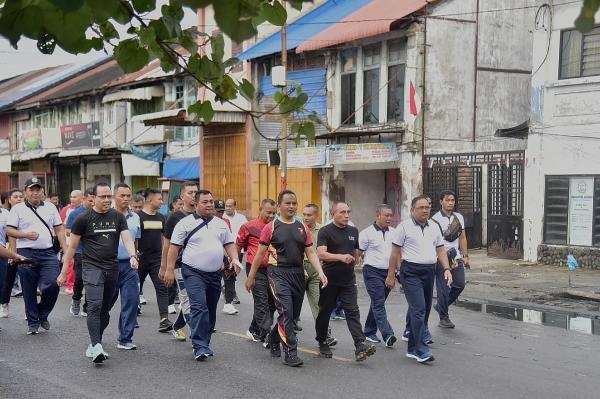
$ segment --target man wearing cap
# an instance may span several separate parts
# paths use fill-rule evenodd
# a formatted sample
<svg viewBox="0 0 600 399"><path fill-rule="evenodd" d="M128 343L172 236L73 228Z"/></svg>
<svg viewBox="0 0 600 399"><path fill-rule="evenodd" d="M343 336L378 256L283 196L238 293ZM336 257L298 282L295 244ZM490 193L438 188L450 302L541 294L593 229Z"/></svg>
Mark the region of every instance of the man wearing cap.
<svg viewBox="0 0 600 399"><path fill-rule="evenodd" d="M61 249L66 250L65 230L58 211L55 206L47 206L41 199L41 194L43 187L41 180L36 177L32 177L25 182L25 201L14 206L11 210L7 225L7 233L11 247L17 249L17 253L31 259L32 265L18 265L18 272L21 279L26 316L28 324L28 334L37 334L40 326L46 330L50 329L48 317L54 306L58 297L59 289L56 280L60 272L60 267L56 254L53 249L53 236L58 237ZM40 302L37 301L37 291L38 287L41 292Z"/></svg>

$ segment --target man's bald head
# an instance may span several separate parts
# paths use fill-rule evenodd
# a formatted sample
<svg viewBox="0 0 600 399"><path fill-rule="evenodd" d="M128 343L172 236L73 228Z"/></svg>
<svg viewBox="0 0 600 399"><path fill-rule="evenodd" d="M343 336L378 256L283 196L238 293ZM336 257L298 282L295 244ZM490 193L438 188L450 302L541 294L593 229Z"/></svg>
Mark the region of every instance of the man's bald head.
<svg viewBox="0 0 600 399"><path fill-rule="evenodd" d="M80 190L73 190L70 194L70 203L74 206L78 206L82 204L83 198L83 192Z"/></svg>

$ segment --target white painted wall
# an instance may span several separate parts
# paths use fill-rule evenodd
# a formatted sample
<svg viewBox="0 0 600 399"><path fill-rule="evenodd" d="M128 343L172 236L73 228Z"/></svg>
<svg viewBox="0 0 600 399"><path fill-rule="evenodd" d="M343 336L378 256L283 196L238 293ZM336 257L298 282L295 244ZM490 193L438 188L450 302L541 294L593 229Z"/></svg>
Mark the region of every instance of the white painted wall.
<svg viewBox="0 0 600 399"><path fill-rule="evenodd" d="M600 93L600 76L558 80L561 30L573 28L575 19L580 11L583 1L553 7L551 29L543 29L551 25L548 17L540 21L534 31L533 56L533 69L538 71L532 76L531 99L531 128L526 151L524 220L524 257L531 261L537 260L537 247L543 240L545 176L554 175L600 174ZM596 22L600 24L600 15L596 14ZM547 56L548 38L550 43ZM542 0L535 3L541 6Z"/></svg>

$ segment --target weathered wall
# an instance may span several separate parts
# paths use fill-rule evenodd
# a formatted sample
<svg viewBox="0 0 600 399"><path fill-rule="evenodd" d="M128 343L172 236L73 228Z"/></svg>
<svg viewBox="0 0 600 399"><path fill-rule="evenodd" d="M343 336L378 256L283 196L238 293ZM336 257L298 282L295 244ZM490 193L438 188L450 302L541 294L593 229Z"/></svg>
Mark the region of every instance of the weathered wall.
<svg viewBox="0 0 600 399"><path fill-rule="evenodd" d="M427 20L426 99L425 134L427 139L426 154L430 154L524 150L525 140L496 138L494 134L497 129L516 126L529 118L529 86L530 82L532 29L535 10L526 6L533 4L533 0L479 0L479 23L475 24L477 0L442 2L433 12L434 18ZM477 38L477 77L475 58L476 34ZM476 77L478 90L474 93Z"/></svg>
<svg viewBox="0 0 600 399"><path fill-rule="evenodd" d="M441 19L429 18L426 23L425 90L423 109L425 113L425 122L426 154L454 153L459 142L446 140L470 140L472 133L474 77L475 16L467 13L475 11L475 0L443 1L431 13ZM454 18L472 22L461 22L442 18Z"/></svg>
<svg viewBox="0 0 600 399"><path fill-rule="evenodd" d="M360 231L374 221L375 215L375 207L384 202L385 190L385 170L371 170L369 171L353 171L339 172L343 174L345 193L345 202L348 203L352 211L350 219Z"/></svg>

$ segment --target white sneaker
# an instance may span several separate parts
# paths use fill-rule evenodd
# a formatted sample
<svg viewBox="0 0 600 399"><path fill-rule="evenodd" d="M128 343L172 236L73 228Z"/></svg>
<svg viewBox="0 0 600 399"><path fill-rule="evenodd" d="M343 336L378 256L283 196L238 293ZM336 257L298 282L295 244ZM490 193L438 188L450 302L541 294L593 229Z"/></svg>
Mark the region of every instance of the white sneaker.
<svg viewBox="0 0 600 399"><path fill-rule="evenodd" d="M143 294L139 295L139 303L143 305L148 303L147 302L147 301Z"/></svg>
<svg viewBox="0 0 600 399"><path fill-rule="evenodd" d="M222 310L224 314L225 313L231 315L238 313L238 310L232 305L234 304L225 304Z"/></svg>
<svg viewBox="0 0 600 399"><path fill-rule="evenodd" d="M91 344L89 344L86 350L85 355L88 358L92 358L94 354L93 352L93 348Z"/></svg>
<svg viewBox="0 0 600 399"><path fill-rule="evenodd" d="M169 305L168 308L168 313L171 314L175 314L177 313L175 305Z"/></svg>
<svg viewBox="0 0 600 399"><path fill-rule="evenodd" d="M0 304L0 318L8 318L9 316L9 304Z"/></svg>

